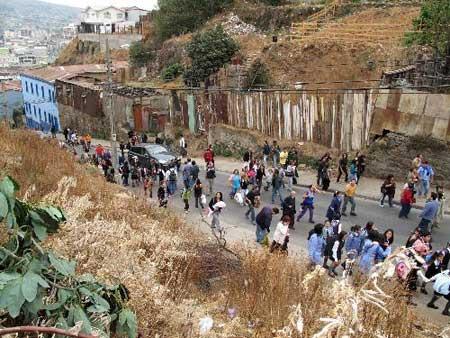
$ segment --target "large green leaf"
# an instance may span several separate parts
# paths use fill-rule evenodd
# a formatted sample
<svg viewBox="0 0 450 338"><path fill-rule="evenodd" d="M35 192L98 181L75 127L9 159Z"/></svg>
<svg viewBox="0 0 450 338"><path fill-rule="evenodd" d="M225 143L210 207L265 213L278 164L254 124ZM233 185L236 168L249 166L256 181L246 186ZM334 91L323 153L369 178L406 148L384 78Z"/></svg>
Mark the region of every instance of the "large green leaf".
<svg viewBox="0 0 450 338"><path fill-rule="evenodd" d="M75 272L75 268L76 264L77 263L58 258L51 252L49 252L48 255L51 265L60 273L65 276L73 276Z"/></svg>
<svg viewBox="0 0 450 338"><path fill-rule="evenodd" d="M22 288L22 293L25 299L29 302L33 302L36 297L39 285L45 288L49 288L49 286L47 282L39 275L30 270L24 275L23 279Z"/></svg>
<svg viewBox="0 0 450 338"><path fill-rule="evenodd" d="M92 328L91 323L89 319L83 309L79 306L75 306L73 316L74 314L74 320L75 324L79 322L82 322L81 332L88 334L92 333Z"/></svg>
<svg viewBox="0 0 450 338"><path fill-rule="evenodd" d="M33 223L33 229L36 236L39 240L40 241L44 241L47 237L47 231L46 227L41 225L37 223Z"/></svg>
<svg viewBox="0 0 450 338"><path fill-rule="evenodd" d="M1 192L0 193L0 220L4 219L7 215L9 211L9 208L8 201L5 195Z"/></svg>
<svg viewBox="0 0 450 338"><path fill-rule="evenodd" d="M19 186L10 176L6 176L0 183L0 191L2 191L8 198L13 197L14 197L16 191L18 191L20 187Z"/></svg>
<svg viewBox="0 0 450 338"><path fill-rule="evenodd" d="M130 338L136 338L137 336L137 322L135 314L130 310L128 309L124 309L120 312L119 316L119 320L117 324L117 330L119 334L126 334Z"/></svg>
<svg viewBox="0 0 450 338"><path fill-rule="evenodd" d="M33 302L36 297L38 288L38 283L36 278L36 274L30 271L28 271L24 276L21 288L24 298L29 302Z"/></svg>
<svg viewBox="0 0 450 338"><path fill-rule="evenodd" d="M8 310L9 314L12 318L16 318L20 314L20 310L22 306L25 301L25 299L22 294L21 288L22 282L22 278L18 278L9 281L4 288L0 291L0 308Z"/></svg>

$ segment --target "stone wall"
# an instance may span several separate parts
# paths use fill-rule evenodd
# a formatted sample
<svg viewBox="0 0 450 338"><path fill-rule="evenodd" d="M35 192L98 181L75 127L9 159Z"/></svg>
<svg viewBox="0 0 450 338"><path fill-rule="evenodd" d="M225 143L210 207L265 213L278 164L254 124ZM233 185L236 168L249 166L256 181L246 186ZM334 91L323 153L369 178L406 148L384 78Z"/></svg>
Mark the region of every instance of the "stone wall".
<svg viewBox="0 0 450 338"><path fill-rule="evenodd" d="M76 36L83 41L99 42L101 51L105 51L106 47L106 39L108 39L109 47L112 49L118 49L122 47L120 46L127 45L131 45L133 42L142 40L142 35L138 34L105 34L85 33L81 33Z"/></svg>

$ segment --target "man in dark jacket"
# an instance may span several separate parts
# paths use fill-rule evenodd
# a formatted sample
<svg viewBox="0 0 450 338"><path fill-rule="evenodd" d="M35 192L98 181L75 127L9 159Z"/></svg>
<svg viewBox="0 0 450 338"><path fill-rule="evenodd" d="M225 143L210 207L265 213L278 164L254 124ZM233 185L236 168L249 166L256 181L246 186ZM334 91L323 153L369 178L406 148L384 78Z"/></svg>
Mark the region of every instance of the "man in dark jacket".
<svg viewBox="0 0 450 338"><path fill-rule="evenodd" d="M245 200L248 207L248 209L245 215L248 220L250 214L250 219L253 225L254 224L255 226L255 211L257 200L260 194L259 193L258 187L256 186L247 194Z"/></svg>
<svg viewBox="0 0 450 338"><path fill-rule="evenodd" d="M285 198L282 205L283 211L283 218L284 216L288 216L290 217L290 221L289 228L294 230L294 222L296 211L296 200L295 195L296 197L296 192L292 190L289 196Z"/></svg>
<svg viewBox="0 0 450 338"><path fill-rule="evenodd" d="M272 220L273 215L277 214L279 213L279 209L275 207L274 208L267 206L260 211L256 217L256 242L261 243L264 239L268 232L270 232L270 227Z"/></svg>

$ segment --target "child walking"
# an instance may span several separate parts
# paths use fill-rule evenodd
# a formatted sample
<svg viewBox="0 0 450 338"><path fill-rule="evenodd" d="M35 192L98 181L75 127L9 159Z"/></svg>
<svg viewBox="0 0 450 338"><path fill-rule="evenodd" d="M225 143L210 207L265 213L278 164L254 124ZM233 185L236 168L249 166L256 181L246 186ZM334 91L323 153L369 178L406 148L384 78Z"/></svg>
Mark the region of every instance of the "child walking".
<svg viewBox="0 0 450 338"><path fill-rule="evenodd" d="M190 189L184 188L182 193L182 197L184 204L184 209L185 213L188 213L189 211L189 200L191 196L192 192L192 190Z"/></svg>

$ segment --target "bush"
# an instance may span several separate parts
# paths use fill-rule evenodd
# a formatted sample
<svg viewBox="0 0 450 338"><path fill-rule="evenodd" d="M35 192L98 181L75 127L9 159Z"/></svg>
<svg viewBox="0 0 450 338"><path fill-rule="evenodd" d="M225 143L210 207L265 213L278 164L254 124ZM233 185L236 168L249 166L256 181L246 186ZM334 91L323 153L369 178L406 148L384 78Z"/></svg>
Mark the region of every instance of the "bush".
<svg viewBox="0 0 450 338"><path fill-rule="evenodd" d="M158 36L161 40L165 40L174 35L178 35L193 31L202 25L206 21L227 6L232 3L232 0L158 0L158 4L159 10L155 18L156 28Z"/></svg>
<svg viewBox="0 0 450 338"><path fill-rule="evenodd" d="M245 87L248 88L258 88L265 87L269 86L271 81L269 71L266 65L258 59L251 66L248 72L247 79Z"/></svg>
<svg viewBox="0 0 450 338"><path fill-rule="evenodd" d="M146 43L142 41L137 41L132 43L129 49L129 55L130 61L133 66L142 67L146 65L149 61L153 59L154 55L154 54L149 44Z"/></svg>
<svg viewBox="0 0 450 338"><path fill-rule="evenodd" d="M164 81L170 81L176 78L184 72L184 67L179 63L174 63L164 68L162 72L162 77Z"/></svg>
<svg viewBox="0 0 450 338"><path fill-rule="evenodd" d="M428 45L432 47L442 55L444 55L449 51L450 37L450 30L448 26L450 21L450 2L447 0L427 0L422 4L420 15L413 22L415 32L407 33L405 37L407 45L417 44L418 45Z"/></svg>
<svg viewBox="0 0 450 338"><path fill-rule="evenodd" d="M192 62L190 67L184 72L184 78L186 83L190 85L197 86L211 75L216 72L227 63L231 60L232 56L237 52L239 48L236 42L225 32L221 26L217 26L216 28L195 35L187 47L188 56L190 57Z"/></svg>

